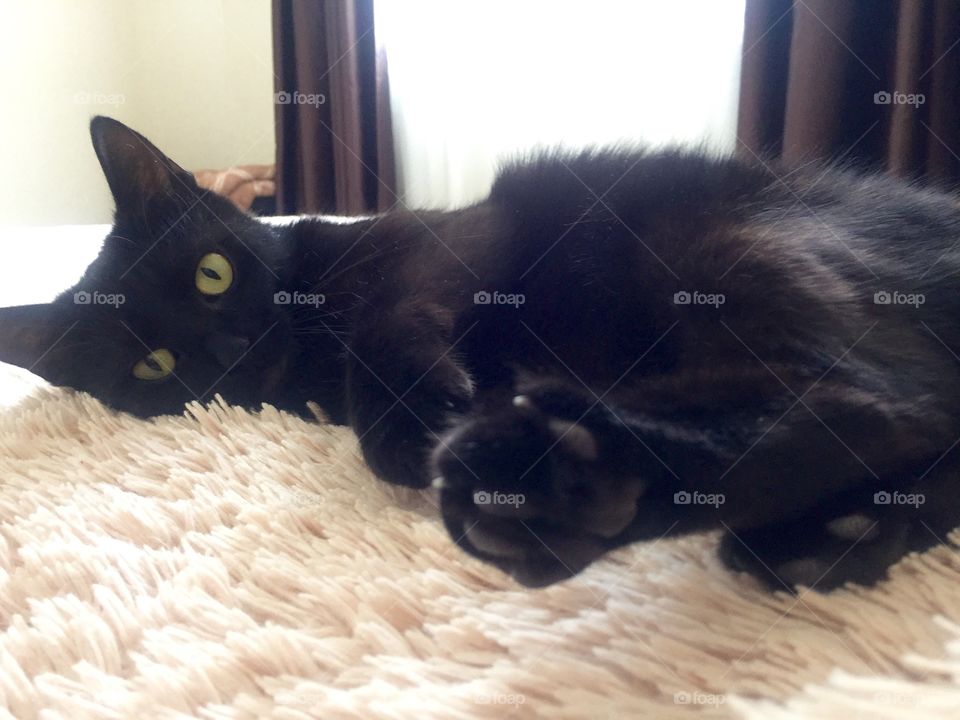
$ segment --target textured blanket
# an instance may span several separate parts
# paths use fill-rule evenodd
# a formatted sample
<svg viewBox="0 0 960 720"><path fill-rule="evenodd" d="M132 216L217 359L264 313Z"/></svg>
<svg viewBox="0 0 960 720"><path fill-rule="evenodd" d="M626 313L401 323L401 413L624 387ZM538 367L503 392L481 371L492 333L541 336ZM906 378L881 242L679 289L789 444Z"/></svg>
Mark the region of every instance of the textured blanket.
<svg viewBox="0 0 960 720"><path fill-rule="evenodd" d="M91 398L41 386L27 374L0 365L0 449L0 717L35 718L604 718L742 717L755 718L960 718L960 557L945 546L897 565L892 580L872 590L845 590L832 594L770 595L719 566L712 535L666 540L619 550L568 582L533 592L463 554L445 536L429 493L400 490L377 481L365 468L349 431L303 421L267 408L257 415L220 405L192 406L185 415L144 422L108 411Z"/></svg>
<svg viewBox="0 0 960 720"><path fill-rule="evenodd" d="M247 165L228 168L224 170L200 170L193 173L195 179L200 187L213 191L226 197L243 210L249 209L256 198L274 195L276 191L275 176L275 165Z"/></svg>

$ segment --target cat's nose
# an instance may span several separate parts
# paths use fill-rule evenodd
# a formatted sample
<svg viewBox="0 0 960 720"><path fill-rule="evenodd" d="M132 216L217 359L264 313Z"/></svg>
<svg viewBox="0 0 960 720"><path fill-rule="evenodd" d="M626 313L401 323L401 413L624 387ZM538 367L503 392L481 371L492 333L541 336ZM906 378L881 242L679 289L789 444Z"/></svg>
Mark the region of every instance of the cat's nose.
<svg viewBox="0 0 960 720"><path fill-rule="evenodd" d="M218 332L209 336L205 344L206 349L214 356L220 365L226 369L230 369L240 360L250 347L249 338Z"/></svg>

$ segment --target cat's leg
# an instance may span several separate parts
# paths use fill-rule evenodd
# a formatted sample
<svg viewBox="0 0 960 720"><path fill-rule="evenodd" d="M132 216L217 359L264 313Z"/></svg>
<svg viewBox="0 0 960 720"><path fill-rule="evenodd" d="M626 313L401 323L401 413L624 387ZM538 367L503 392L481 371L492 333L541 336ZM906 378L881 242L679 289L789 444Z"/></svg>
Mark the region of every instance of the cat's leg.
<svg viewBox="0 0 960 720"><path fill-rule="evenodd" d="M948 534L960 524L960 505L950 487L959 469L955 462L933 469L919 480L910 478L865 484L864 488L832 497L795 519L754 528L738 530L728 527L721 542L720 556L731 569L752 574L773 589L792 589L798 585L823 590L835 588L849 581L869 585L885 577L890 566L910 552L922 551L946 541Z"/></svg>
<svg viewBox="0 0 960 720"><path fill-rule="evenodd" d="M899 466L915 467L918 458L929 457L934 432L923 426L891 421L884 404L868 393L822 383L804 395L804 407L770 413L757 410L711 422L679 423L658 412L637 410L651 402L653 391L598 397L571 381L533 379L511 399L478 398L473 411L445 436L433 455L437 473L443 478L442 507L447 530L463 549L506 570L527 585L544 585L576 573L604 552L625 543L706 528L732 528L753 549L769 544L770 563L738 563L761 574L765 564L781 565L808 557L833 563L856 542L848 537L865 522L857 518L884 488L882 480L866 475L869 466L891 472ZM879 534L832 568L823 589L850 579L869 583L906 551L922 546L930 534L921 523L905 528L903 513L867 513L867 518L880 518ZM950 480L932 472L925 478L926 496L940 498L935 507L944 506L934 531L943 537L956 519L946 510L959 505L949 497ZM738 421L750 430L724 447ZM696 428L722 426L721 434ZM804 569L796 563L782 571ZM807 579L796 572L791 581Z"/></svg>
<svg viewBox="0 0 960 720"><path fill-rule="evenodd" d="M434 465L442 486L441 498L444 521L453 539L468 552L502 568L524 584L537 587L568 577L608 550L634 538L624 535L632 527L642 527L645 538L691 530L715 524L715 508L677 505L671 484L652 481L650 466L658 462L645 443L669 442L652 423L647 427L644 422L568 381L553 379L534 379L506 392L479 397L472 412L443 437L434 454ZM694 462L698 451L691 448L688 458Z"/></svg>
<svg viewBox="0 0 960 720"><path fill-rule="evenodd" d="M347 347L347 398L349 421L359 439L365 461L380 478L392 483L423 488L431 481L428 469L429 452L451 420L469 408L473 391L471 377L458 361L449 313L432 305L409 302L388 313L383 313L360 323Z"/></svg>

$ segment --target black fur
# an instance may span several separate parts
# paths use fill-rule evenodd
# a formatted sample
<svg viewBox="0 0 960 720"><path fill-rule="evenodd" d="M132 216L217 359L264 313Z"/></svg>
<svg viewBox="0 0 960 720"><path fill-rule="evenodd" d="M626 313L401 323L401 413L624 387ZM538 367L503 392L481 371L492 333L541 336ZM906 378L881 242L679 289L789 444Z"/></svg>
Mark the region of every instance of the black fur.
<svg viewBox="0 0 960 720"><path fill-rule="evenodd" d="M723 527L722 557L777 587L875 581L904 553L940 542L960 520L954 446L960 436L958 401L960 213L951 195L833 168L786 168L690 151L604 151L540 155L502 170L487 201L448 213L397 211L344 225L308 217L281 228L269 228L208 193L137 134L104 118L93 124L93 137L119 206L115 225L102 253L79 284L50 307L6 310L0 317L1 357L142 416L175 411L186 401L220 392L228 401L254 407L265 401L300 413L310 399L357 432L367 463L386 481L422 488L438 476L446 527L459 546L533 586L569 577L609 549L641 539ZM226 255L236 269L235 287L213 303L195 291L192 278L199 257L213 249ZM129 374L148 346L177 350L177 377L146 385ZM228 372L205 347L214 332L243 337L253 345ZM129 300L118 308L75 306L72 293L84 289L124 293ZM275 292L322 293L322 306L276 305ZM510 304L484 303L488 292Z"/></svg>

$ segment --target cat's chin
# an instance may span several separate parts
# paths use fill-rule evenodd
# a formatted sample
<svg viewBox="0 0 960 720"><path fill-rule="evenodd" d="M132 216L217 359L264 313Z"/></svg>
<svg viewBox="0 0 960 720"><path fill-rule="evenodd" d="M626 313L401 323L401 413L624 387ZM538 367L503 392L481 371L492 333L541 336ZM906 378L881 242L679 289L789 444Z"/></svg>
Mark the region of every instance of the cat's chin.
<svg viewBox="0 0 960 720"><path fill-rule="evenodd" d="M261 396L268 397L274 393L286 377L289 364L290 353L284 353L278 361L267 367L264 373L264 379L260 388Z"/></svg>

